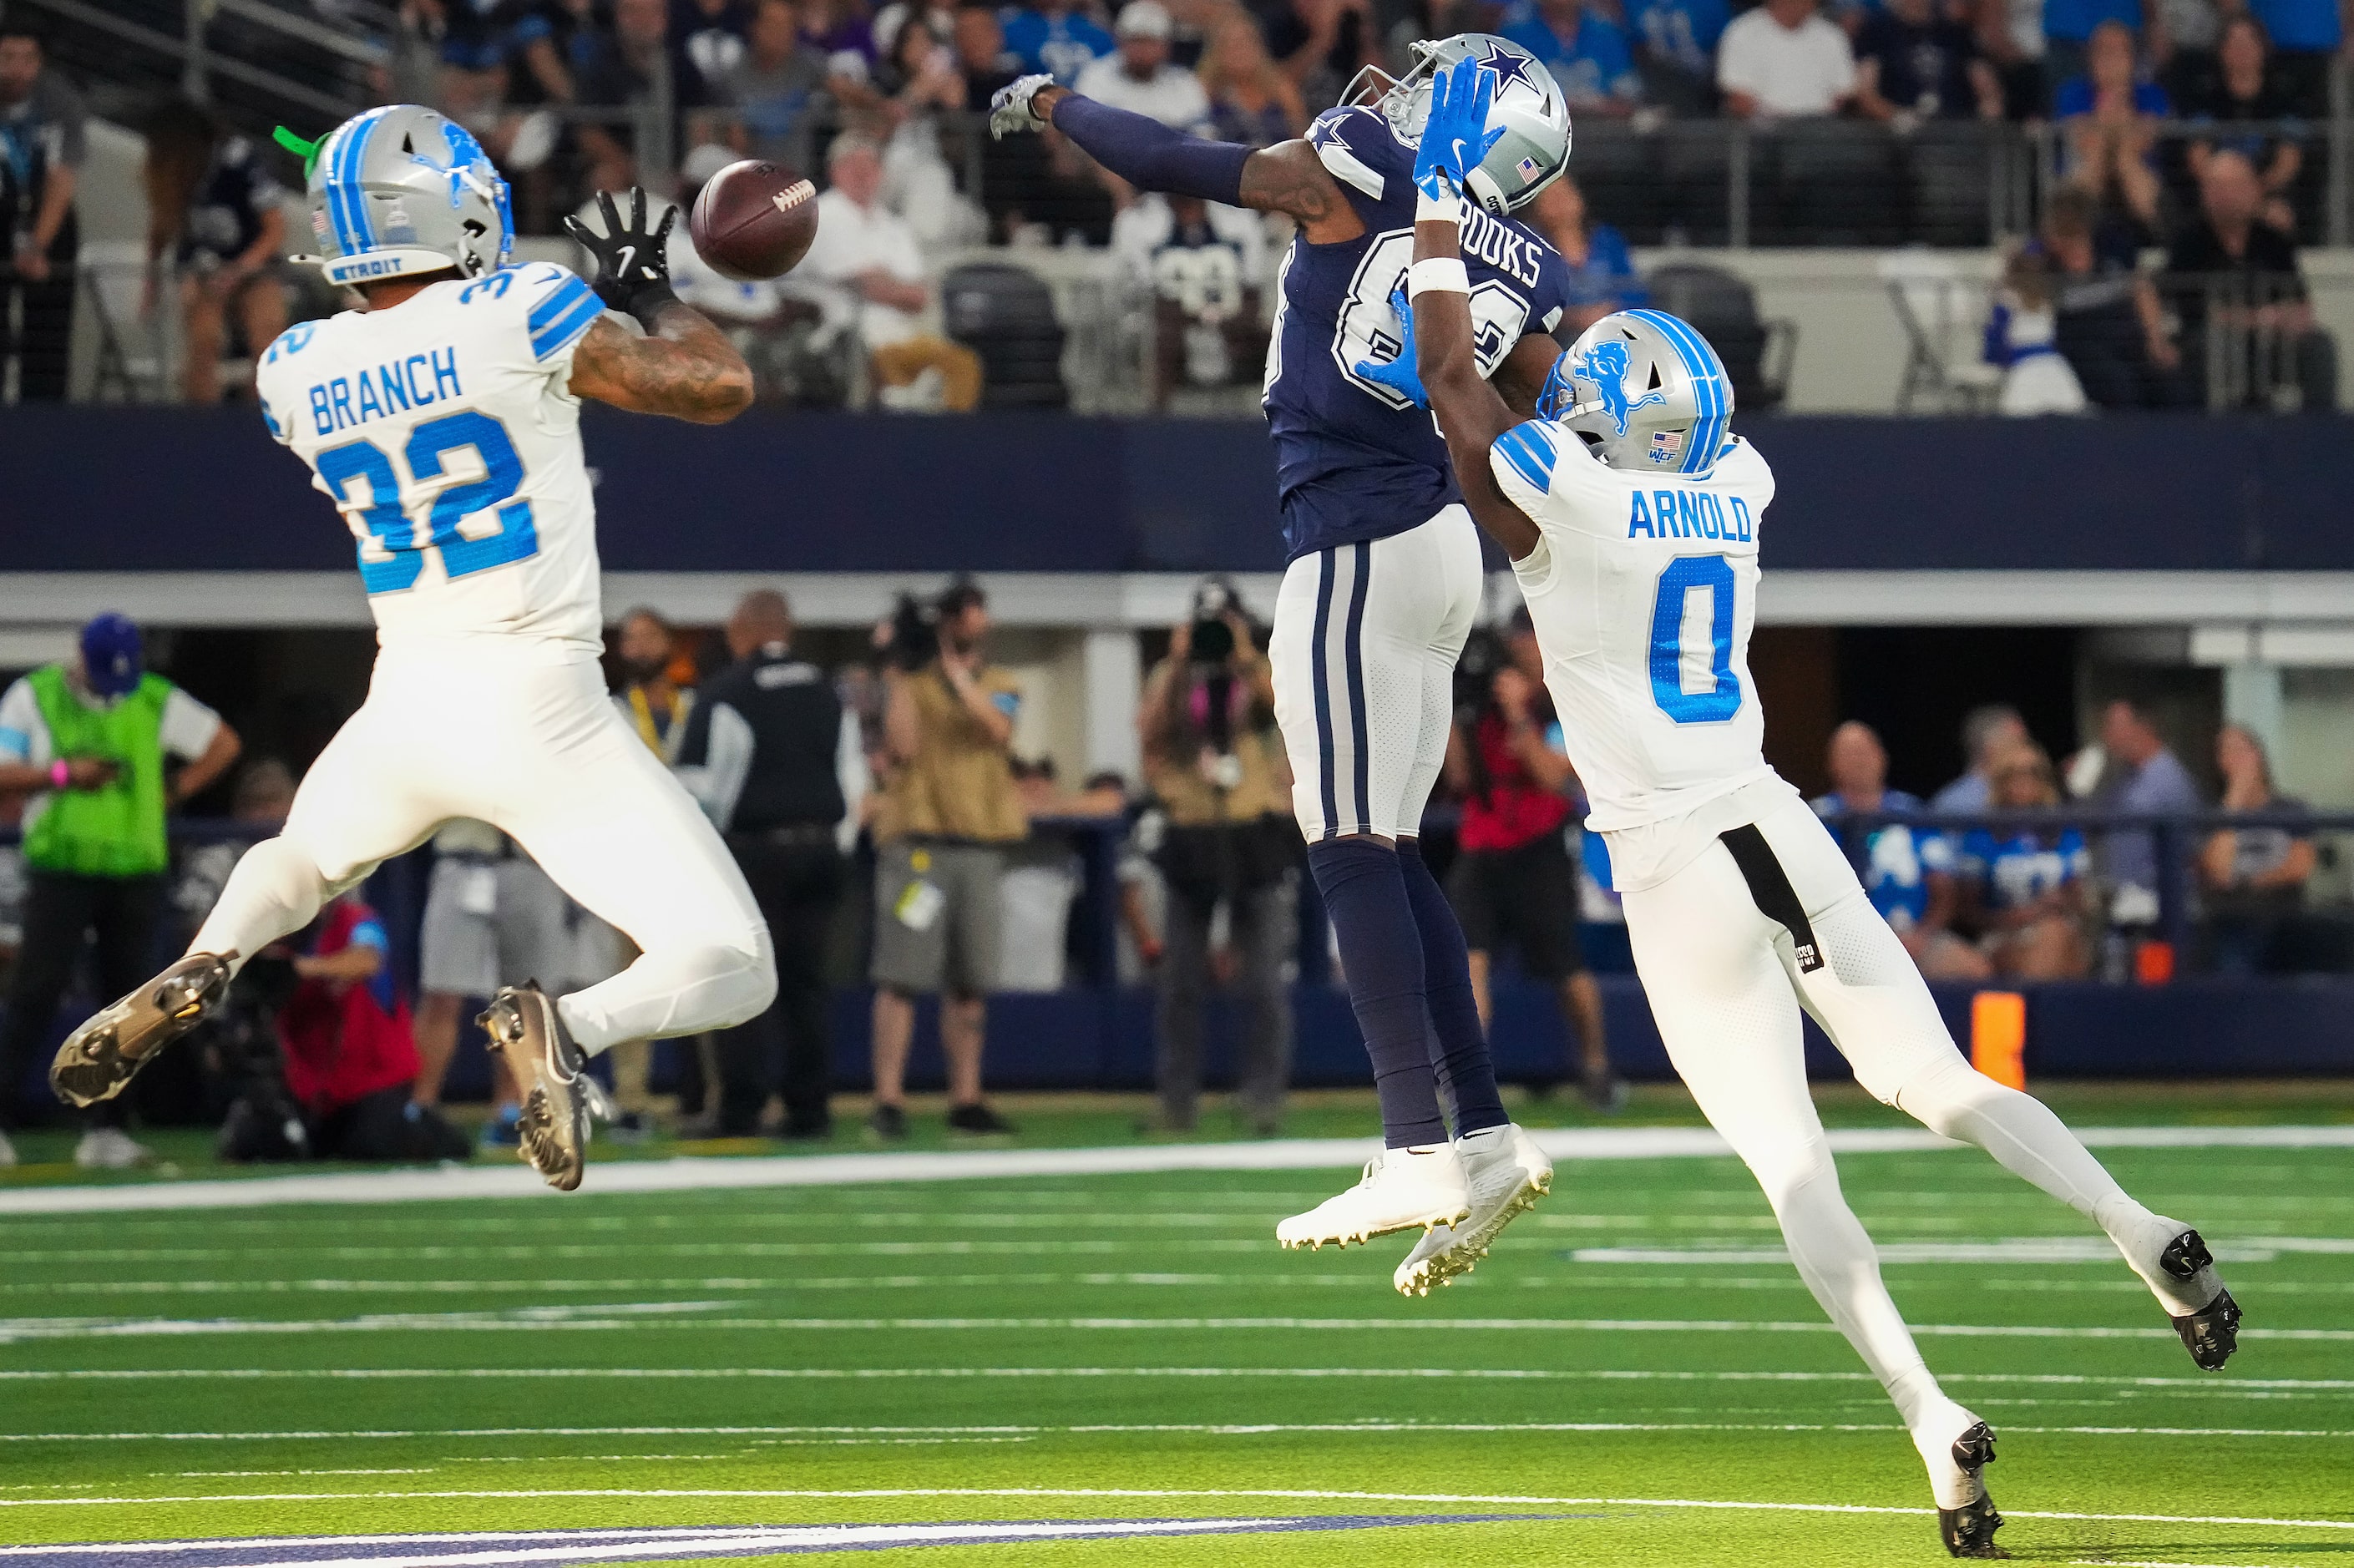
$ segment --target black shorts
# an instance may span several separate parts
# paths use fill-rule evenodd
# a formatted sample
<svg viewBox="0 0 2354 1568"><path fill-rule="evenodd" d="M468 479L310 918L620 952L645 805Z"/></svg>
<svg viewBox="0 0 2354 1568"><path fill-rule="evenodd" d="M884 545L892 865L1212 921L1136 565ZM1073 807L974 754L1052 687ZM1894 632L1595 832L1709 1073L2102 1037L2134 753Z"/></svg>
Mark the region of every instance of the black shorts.
<svg viewBox="0 0 2354 1568"><path fill-rule="evenodd" d="M1517 947L1523 970L1535 980L1554 983L1583 971L1585 965L1577 937L1579 891L1576 874L1567 853L1563 832L1555 831L1515 850L1460 852L1450 871L1447 891L1470 950L1495 956L1506 946Z"/></svg>

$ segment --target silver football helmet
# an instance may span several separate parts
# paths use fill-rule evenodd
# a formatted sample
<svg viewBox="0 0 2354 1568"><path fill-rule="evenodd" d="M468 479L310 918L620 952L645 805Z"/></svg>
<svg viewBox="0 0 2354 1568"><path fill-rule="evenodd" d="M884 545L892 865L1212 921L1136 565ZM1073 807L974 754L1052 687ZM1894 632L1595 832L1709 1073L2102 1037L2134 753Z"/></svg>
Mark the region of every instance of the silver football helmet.
<svg viewBox="0 0 2354 1568"><path fill-rule="evenodd" d="M1571 122L1565 101L1553 75L1528 51L1499 36L1466 32L1436 41L1417 41L1407 46L1416 62L1404 78L1394 79L1373 66L1361 70L1342 97L1345 103L1360 103L1371 92L1379 92L1373 102L1402 143L1416 147L1427 117L1433 77L1466 56L1474 56L1498 78L1488 126L1502 133L1465 182L1470 193L1490 213L1500 216L1523 205L1564 171L1571 151Z"/></svg>
<svg viewBox="0 0 2354 1568"><path fill-rule="evenodd" d="M343 122L318 145L306 182L313 228L322 252L317 260L330 282L350 284L451 269L469 278L495 270L507 263L513 241L510 189L472 132L431 109L408 104L375 108Z"/></svg>
<svg viewBox="0 0 2354 1568"><path fill-rule="evenodd" d="M1729 422L1734 408L1733 385L1714 350L1691 325L1667 313L1638 309L1616 313L1594 323L1556 361L1537 402L1537 417L1567 425L1611 468L1638 472L1702 474L1712 468L1730 440Z"/></svg>

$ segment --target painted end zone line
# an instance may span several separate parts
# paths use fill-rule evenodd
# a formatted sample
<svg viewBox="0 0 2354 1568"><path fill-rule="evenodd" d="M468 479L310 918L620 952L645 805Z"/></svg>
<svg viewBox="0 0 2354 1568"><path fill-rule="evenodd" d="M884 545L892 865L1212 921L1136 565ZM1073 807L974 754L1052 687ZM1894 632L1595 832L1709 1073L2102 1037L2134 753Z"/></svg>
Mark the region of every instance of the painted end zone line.
<svg viewBox="0 0 2354 1568"><path fill-rule="evenodd" d="M440 1500L533 1500L563 1499L856 1500L958 1498L1072 1499L1267 1499L1313 1501L1352 1501L1543 1508L1593 1506L1922 1517L1932 1510L1874 1505L1632 1498L1393 1493L1314 1489L579 1489L227 1494L125 1498L59 1498L0 1501L0 1506L129 1507L259 1503ZM2013 1510L2006 1517L2096 1522L2154 1522L2354 1531L2354 1520L2300 1520L2271 1517L2201 1516Z"/></svg>
<svg viewBox="0 0 2354 1568"><path fill-rule="evenodd" d="M1275 1171L1340 1169L1362 1164L1371 1145L1359 1139L1290 1139L1245 1143L729 1159L691 1158L593 1165L588 1190L602 1194L1197 1171ZM239 1208L294 1203L378 1203L457 1198L546 1198L553 1194L531 1171L518 1168L446 1167L431 1171L371 1171L217 1181L0 1191L0 1215ZM2124 1128L2079 1129L2079 1138L2090 1148L2354 1148L2354 1126ZM1712 1129L1670 1128L1546 1128L1532 1136L1555 1160L1730 1157L1730 1150ZM1834 1153L1910 1152L1963 1148L1924 1129L1836 1129L1827 1135Z"/></svg>

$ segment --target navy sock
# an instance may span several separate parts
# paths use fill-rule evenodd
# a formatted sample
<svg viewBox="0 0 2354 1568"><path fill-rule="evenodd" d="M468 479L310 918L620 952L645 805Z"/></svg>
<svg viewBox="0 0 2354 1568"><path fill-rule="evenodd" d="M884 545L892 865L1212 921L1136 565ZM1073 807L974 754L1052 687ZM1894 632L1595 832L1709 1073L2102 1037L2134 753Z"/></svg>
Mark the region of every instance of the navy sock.
<svg viewBox="0 0 2354 1568"><path fill-rule="evenodd" d="M1424 991L1424 949L1395 852L1368 838L1354 837L1320 841L1309 846L1309 862L1334 931L1353 1008L1371 1055L1389 1149L1446 1141L1428 1044L1428 1018Z"/></svg>
<svg viewBox="0 0 2354 1568"><path fill-rule="evenodd" d="M1419 931L1426 1004L1437 1044L1432 1056L1439 1086L1451 1101L1456 1135L1459 1136L1507 1123L1469 973L1467 944L1450 904L1421 857L1417 839L1400 839L1398 859L1408 903Z"/></svg>

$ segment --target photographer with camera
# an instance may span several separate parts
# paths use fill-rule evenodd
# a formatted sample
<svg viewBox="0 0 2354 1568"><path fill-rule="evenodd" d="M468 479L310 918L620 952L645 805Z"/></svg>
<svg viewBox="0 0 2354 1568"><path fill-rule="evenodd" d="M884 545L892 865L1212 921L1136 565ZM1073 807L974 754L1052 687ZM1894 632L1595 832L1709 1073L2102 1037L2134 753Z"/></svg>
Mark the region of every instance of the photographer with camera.
<svg viewBox="0 0 2354 1568"><path fill-rule="evenodd" d="M309 928L265 949L245 967L212 1033L211 1051L236 1090L216 1145L221 1160L331 1160L375 1162L464 1160L472 1153L468 1138L411 1096L421 1065L408 1009L392 986L386 928L373 909L351 893L330 902Z"/></svg>
<svg viewBox="0 0 2354 1568"><path fill-rule="evenodd" d="M1577 938L1579 884L1566 839L1575 815L1570 792L1576 780L1543 680L1543 659L1526 608L1517 610L1505 635L1475 630L1458 666L1456 722L1448 741L1444 777L1450 792L1464 801L1457 857L1447 889L1467 939L1472 984L1483 1028L1491 1024L1491 963L1500 946L1515 945L1527 975L1553 988L1566 1025L1581 1048L1583 1089L1593 1108L1610 1114L1622 1107L1626 1089L1610 1070L1598 988L1585 967Z"/></svg>
<svg viewBox="0 0 2354 1568"><path fill-rule="evenodd" d="M1195 1125L1202 1075L1203 1006L1210 988L1228 974L1240 987L1247 1010L1235 1087L1239 1113L1254 1135L1271 1136L1279 1128L1289 1068L1291 1019L1283 970L1295 936L1293 900L1300 837L1292 817L1275 723L1273 677L1230 584L1212 577L1196 588L1191 619L1172 629L1169 654L1147 676L1138 717L1146 780L1168 823L1153 858L1168 888L1157 990L1159 1129L1187 1132ZM1214 961L1214 933L1220 910L1226 916L1226 965Z"/></svg>
<svg viewBox="0 0 2354 1568"><path fill-rule="evenodd" d="M982 1101L981 1075L987 995L997 981L1001 892L1005 851L1029 833L1009 760L1021 690L1008 672L983 662L983 643L990 626L985 597L977 585L960 580L926 610L910 598L875 632L885 661L885 737L893 770L875 827L878 855L872 976L876 989L873 1018L874 1107L869 1127L883 1140L906 1136L904 1078L918 994L941 992L940 1028L949 1081L949 1130L976 1136L1013 1130Z"/></svg>

